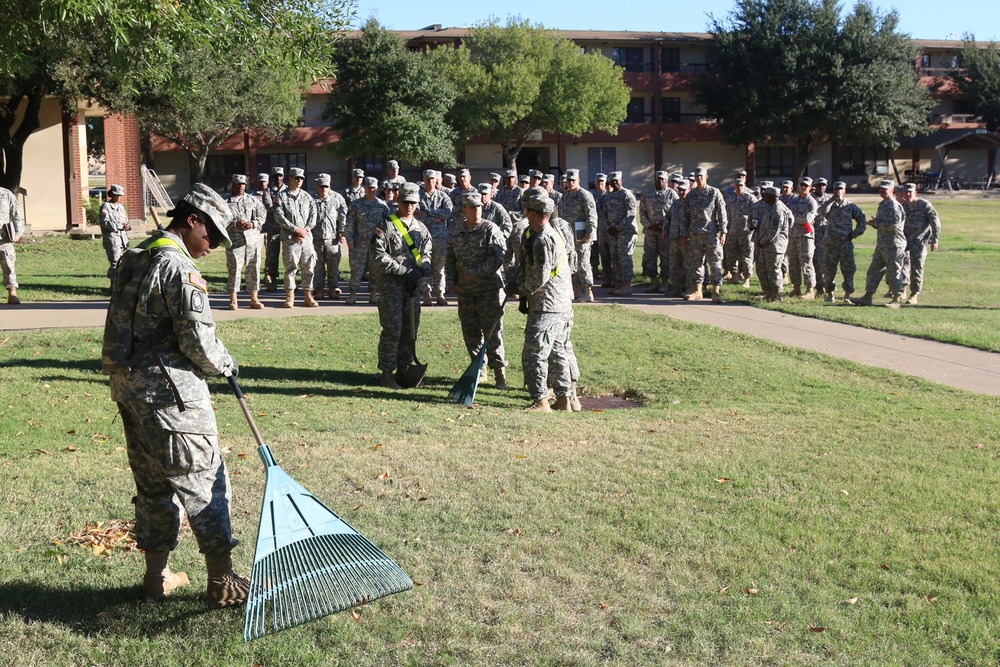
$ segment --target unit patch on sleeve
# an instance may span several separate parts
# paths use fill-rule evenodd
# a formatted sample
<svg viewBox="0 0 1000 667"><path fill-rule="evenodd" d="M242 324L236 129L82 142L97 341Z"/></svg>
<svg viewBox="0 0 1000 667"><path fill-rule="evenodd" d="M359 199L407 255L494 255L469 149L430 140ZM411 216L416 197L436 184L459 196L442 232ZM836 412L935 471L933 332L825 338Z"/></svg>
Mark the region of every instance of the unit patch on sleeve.
<svg viewBox="0 0 1000 667"><path fill-rule="evenodd" d="M189 282L193 285L200 288L204 293L208 293L208 287L207 282L203 279L201 275L196 272L189 272Z"/></svg>
<svg viewBox="0 0 1000 667"><path fill-rule="evenodd" d="M203 313L205 306L205 297L204 293L196 290L192 290L191 294L190 311L197 313Z"/></svg>

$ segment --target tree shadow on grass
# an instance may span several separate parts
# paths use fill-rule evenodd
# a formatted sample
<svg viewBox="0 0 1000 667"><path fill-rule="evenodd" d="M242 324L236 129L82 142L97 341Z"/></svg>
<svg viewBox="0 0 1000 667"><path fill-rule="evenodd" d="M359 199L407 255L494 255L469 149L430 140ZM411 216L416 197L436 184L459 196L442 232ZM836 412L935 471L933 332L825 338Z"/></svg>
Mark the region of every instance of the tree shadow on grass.
<svg viewBox="0 0 1000 667"><path fill-rule="evenodd" d="M243 612L242 606L220 611L209 610L202 599L203 591L196 586L186 588L162 602L146 599L139 586L108 588L81 587L68 589L36 582L7 582L0 585L0 616L18 617L26 623L43 623L63 626L83 635L150 636L168 635L187 636L192 621L207 614L229 614L241 617Z"/></svg>
<svg viewBox="0 0 1000 667"><path fill-rule="evenodd" d="M103 308L107 308L107 301L109 297L109 291L106 278L101 285L88 285L84 284L72 285L57 283L43 283L33 280L34 277L22 277L22 295L30 296L33 291L42 291L74 297L81 300L90 299L102 299L98 302ZM51 303L33 304L28 300L22 303L26 306L51 305L57 305ZM81 307L79 302L68 301L60 302L77 308ZM93 275L79 278L94 279Z"/></svg>
<svg viewBox="0 0 1000 667"><path fill-rule="evenodd" d="M368 373L351 370L286 368L255 366L241 369L240 382L244 390L249 393L296 397L307 393L331 398L338 397L377 398L419 403L447 401L447 394L454 382L451 378L436 377L428 375L420 387L403 390L394 390L381 387L378 383L378 377L374 372ZM228 391L228 385L213 385L213 392Z"/></svg>

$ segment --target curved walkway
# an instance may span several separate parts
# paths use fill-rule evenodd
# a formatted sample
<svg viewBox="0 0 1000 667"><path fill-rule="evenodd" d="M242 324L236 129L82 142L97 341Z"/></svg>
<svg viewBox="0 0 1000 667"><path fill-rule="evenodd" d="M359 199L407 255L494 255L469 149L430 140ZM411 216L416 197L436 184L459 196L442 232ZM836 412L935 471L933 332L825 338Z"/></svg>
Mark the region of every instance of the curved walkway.
<svg viewBox="0 0 1000 667"><path fill-rule="evenodd" d="M656 296L608 297L605 290L597 290L598 303L616 303L696 323L705 324L870 365L921 377L934 382L983 394L1000 396L1000 354L838 323L735 304L692 303ZM106 305L104 301L85 300L60 302L26 302L16 307L0 306L0 331L100 327L104 324ZM318 315L373 313L377 310L366 303L367 294L363 294L364 304L349 306L340 301L321 301L319 308L282 308L283 294L262 294L266 309L229 311L227 295L220 294L210 295L215 320L224 321L245 317L267 318Z"/></svg>

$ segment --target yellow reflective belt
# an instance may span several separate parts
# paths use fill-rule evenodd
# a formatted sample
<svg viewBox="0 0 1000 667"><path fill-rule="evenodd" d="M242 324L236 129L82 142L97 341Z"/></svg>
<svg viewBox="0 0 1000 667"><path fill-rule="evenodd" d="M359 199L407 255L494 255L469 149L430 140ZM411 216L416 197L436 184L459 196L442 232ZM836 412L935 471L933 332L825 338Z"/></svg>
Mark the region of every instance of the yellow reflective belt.
<svg viewBox="0 0 1000 667"><path fill-rule="evenodd" d="M560 249L560 257L555 268L550 273L550 278L553 278L559 275L559 270L562 265L565 258L565 242L560 231L552 227L552 228L555 233ZM525 231L526 238L530 239L533 235L530 228Z"/></svg>
<svg viewBox="0 0 1000 667"><path fill-rule="evenodd" d="M165 237L161 237L151 242L146 248L147 251L166 246L173 246L187 255L186 249L172 239Z"/></svg>
<svg viewBox="0 0 1000 667"><path fill-rule="evenodd" d="M406 226L402 222L396 214L389 217L399 231L414 257L417 263L421 264L422 256L409 234Z"/></svg>

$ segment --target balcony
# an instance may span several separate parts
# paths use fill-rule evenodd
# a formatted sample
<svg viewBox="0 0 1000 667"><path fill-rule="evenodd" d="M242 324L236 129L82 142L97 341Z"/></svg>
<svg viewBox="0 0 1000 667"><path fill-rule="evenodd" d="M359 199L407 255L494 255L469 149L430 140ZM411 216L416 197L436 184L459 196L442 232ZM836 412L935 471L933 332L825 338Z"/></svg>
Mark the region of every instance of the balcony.
<svg viewBox="0 0 1000 667"><path fill-rule="evenodd" d="M975 114L969 114L954 113L950 114L932 114L928 121L931 126L940 126L953 127L957 126L974 127L979 125L983 122L981 117Z"/></svg>

